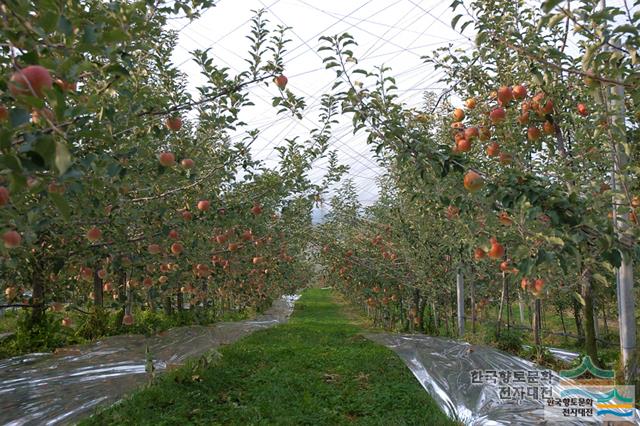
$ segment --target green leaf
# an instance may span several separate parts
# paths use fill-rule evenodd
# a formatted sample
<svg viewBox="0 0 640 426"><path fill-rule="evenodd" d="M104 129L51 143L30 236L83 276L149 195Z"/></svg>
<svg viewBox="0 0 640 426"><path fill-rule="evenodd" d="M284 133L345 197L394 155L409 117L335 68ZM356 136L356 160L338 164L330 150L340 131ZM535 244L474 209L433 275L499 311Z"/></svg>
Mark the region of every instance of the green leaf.
<svg viewBox="0 0 640 426"><path fill-rule="evenodd" d="M65 198L61 195L56 193L49 193L49 196L56 207L58 209L65 220L69 220L71 215L71 209L68 203Z"/></svg>
<svg viewBox="0 0 640 426"><path fill-rule="evenodd" d="M10 112L10 117L9 115L11 126L15 128L27 123L30 121L30 116L29 112L21 108L13 108Z"/></svg>
<svg viewBox="0 0 640 426"><path fill-rule="evenodd" d="M55 153L55 161L54 163L59 175L63 175L69 167L72 161L70 153L66 145L60 142L56 142Z"/></svg>
<svg viewBox="0 0 640 426"><path fill-rule="evenodd" d="M549 13L549 12L563 1L564 0L546 0L542 5L542 9L545 13Z"/></svg>
<svg viewBox="0 0 640 426"><path fill-rule="evenodd" d="M63 15L61 15L58 21L58 30L67 36L70 36L73 32L73 27L70 21Z"/></svg>
<svg viewBox="0 0 640 426"><path fill-rule="evenodd" d="M619 250L615 249L612 250L604 253L603 254L604 259L608 261L612 266L617 268L621 266L622 260L622 256Z"/></svg>
<svg viewBox="0 0 640 426"><path fill-rule="evenodd" d="M48 33L52 33L56 29L58 21L58 12L51 10L49 10L42 14L40 20L40 24L44 30Z"/></svg>
<svg viewBox="0 0 640 426"><path fill-rule="evenodd" d="M452 19L451 24L452 28L455 29L456 25L460 19L461 19L463 15L462 14L458 14Z"/></svg>
<svg viewBox="0 0 640 426"><path fill-rule="evenodd" d="M49 136L45 135L38 138L35 143L33 147L35 152L36 152L50 165L54 164L56 152L56 146L54 140Z"/></svg>

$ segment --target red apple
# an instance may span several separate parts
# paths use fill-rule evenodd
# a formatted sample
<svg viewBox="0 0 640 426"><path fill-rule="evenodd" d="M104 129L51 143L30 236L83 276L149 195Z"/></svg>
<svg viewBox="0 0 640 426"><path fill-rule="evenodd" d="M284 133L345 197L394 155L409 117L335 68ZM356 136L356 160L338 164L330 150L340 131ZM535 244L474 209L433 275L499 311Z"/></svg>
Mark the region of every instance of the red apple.
<svg viewBox="0 0 640 426"><path fill-rule="evenodd" d="M151 254L157 254L161 253L162 250L160 245L156 244L150 244L148 247L148 252Z"/></svg>
<svg viewBox="0 0 640 426"><path fill-rule="evenodd" d="M251 209L252 214L257 215L261 214L262 212L262 208L259 203L255 202L252 208Z"/></svg>
<svg viewBox="0 0 640 426"><path fill-rule="evenodd" d="M210 202L207 200L200 200L197 204L197 206L198 210L203 211L208 211L210 207Z"/></svg>
<svg viewBox="0 0 640 426"><path fill-rule="evenodd" d="M132 314L131 314L128 313L123 316L122 324L128 326L129 326L133 325L134 321Z"/></svg>
<svg viewBox="0 0 640 426"><path fill-rule="evenodd" d="M513 99L513 95L512 90L509 86L503 86L498 89L497 96L498 100L505 106Z"/></svg>
<svg viewBox="0 0 640 426"><path fill-rule="evenodd" d="M505 120L506 116L506 112L503 108L499 107L492 110L489 117L491 121L495 124L499 123Z"/></svg>
<svg viewBox="0 0 640 426"><path fill-rule="evenodd" d="M39 97L44 97L44 90L52 88L53 80L48 70L42 66L36 65L31 65L14 73L11 77L8 86L11 93L15 97L27 95Z"/></svg>
<svg viewBox="0 0 640 426"><path fill-rule="evenodd" d="M95 227L92 227L86 234L86 238L91 242L95 242L99 240L102 236L102 232L99 228Z"/></svg>
<svg viewBox="0 0 640 426"><path fill-rule="evenodd" d="M165 124L167 128L174 131L178 131L181 129L182 125L182 121L180 117L174 116L176 117L171 117L167 118Z"/></svg>
<svg viewBox="0 0 640 426"><path fill-rule="evenodd" d="M584 117L589 115L589 112L585 104L581 103L580 102L577 106L578 114Z"/></svg>
<svg viewBox="0 0 640 426"><path fill-rule="evenodd" d="M4 246L9 249L17 248L21 243L22 238L20 234L16 231L14 230L9 230L11 231L6 231L3 235Z"/></svg>
<svg viewBox="0 0 640 426"><path fill-rule="evenodd" d="M164 152L159 155L159 163L164 167L172 167L175 163L175 157L173 153L168 152Z"/></svg>
<svg viewBox="0 0 640 426"><path fill-rule="evenodd" d="M284 90L285 89L288 82L288 78L287 77L283 75L278 75L280 76L275 77L274 81L276 85L280 90Z"/></svg>
<svg viewBox="0 0 640 426"><path fill-rule="evenodd" d="M174 240L178 239L179 235L177 231L175 230L170 230L168 234L168 236L170 239L174 239Z"/></svg>
<svg viewBox="0 0 640 426"><path fill-rule="evenodd" d="M191 158L186 158L181 161L181 166L185 169L189 169L193 168L195 164L194 160L190 159Z"/></svg>
<svg viewBox="0 0 640 426"><path fill-rule="evenodd" d="M512 91L513 97L518 100L520 100L524 99L527 95L527 90L525 86L523 85L515 85L517 86L513 86Z"/></svg>
<svg viewBox="0 0 640 426"><path fill-rule="evenodd" d="M10 195L9 191L6 187L2 186L0 186L0 207L4 206L9 203L10 199Z"/></svg>
<svg viewBox="0 0 640 426"><path fill-rule="evenodd" d="M177 242L171 245L171 252L176 255L178 255L182 253L183 251L183 246L181 243Z"/></svg>
<svg viewBox="0 0 640 426"><path fill-rule="evenodd" d="M476 172L471 170L465 174L464 179L464 188L471 192L475 192L479 190L484 185L484 181L482 177Z"/></svg>

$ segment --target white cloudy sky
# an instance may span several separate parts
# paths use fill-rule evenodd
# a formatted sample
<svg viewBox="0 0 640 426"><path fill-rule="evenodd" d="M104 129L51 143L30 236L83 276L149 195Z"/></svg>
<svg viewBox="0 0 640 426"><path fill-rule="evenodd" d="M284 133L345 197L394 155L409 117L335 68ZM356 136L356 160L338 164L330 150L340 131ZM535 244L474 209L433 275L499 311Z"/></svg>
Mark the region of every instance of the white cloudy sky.
<svg viewBox="0 0 640 426"><path fill-rule="evenodd" d="M317 121L320 96L330 89L334 76L333 71L325 70L317 50L320 36L350 32L360 44L355 51L360 67L367 68L383 64L391 66L403 99L410 105L419 106L425 89L440 92L443 88L438 75L420 58L436 48L451 42L461 47L470 43L468 38L452 30L450 26L452 14L449 8L450 1L432 0L328 0L321 2L310 0L219 0L218 5L208 11L198 20L186 26L184 21L172 21L171 27L180 31L179 45L174 55L174 62L189 75L191 85L195 86L202 82L198 69L190 60L190 51L210 47L217 63L235 70L242 70L249 42L245 37L249 33L252 10L266 9L268 18L274 26L280 24L292 27L289 35L292 40L285 58L286 74L289 78L289 89L306 98L307 109L302 120L276 115L270 99L278 92L274 86L259 85L251 89L252 98L256 105L246 110L241 118L252 127L262 130L261 136L253 148L254 155L271 165L275 164L276 152L273 148L288 138L298 135L304 137ZM373 159L362 135L353 135L349 120L344 120L335 130L331 146L338 150L341 163L351 167L349 174L354 179L362 204L371 204L377 196L375 177L382 172ZM319 180L325 171L326 161L322 160L314 165L313 178Z"/></svg>

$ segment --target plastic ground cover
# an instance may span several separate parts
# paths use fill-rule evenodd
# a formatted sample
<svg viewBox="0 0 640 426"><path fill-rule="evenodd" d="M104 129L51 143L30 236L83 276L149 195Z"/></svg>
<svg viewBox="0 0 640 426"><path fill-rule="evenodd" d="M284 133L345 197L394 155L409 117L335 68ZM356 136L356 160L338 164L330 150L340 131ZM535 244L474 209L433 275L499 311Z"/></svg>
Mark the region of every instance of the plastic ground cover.
<svg viewBox="0 0 640 426"><path fill-rule="evenodd" d="M134 389L147 382L149 377L146 371L146 347L150 351L156 373L181 364L187 359L236 341L252 332L285 322L292 312L294 303L299 296L282 296L265 313L252 320L214 324L210 326L191 326L175 328L151 337L136 335L116 336L105 338L93 344L67 348L61 354L35 353L0 361L0 425L40 425L69 424L92 414L97 406L112 404Z"/></svg>
<svg viewBox="0 0 640 426"><path fill-rule="evenodd" d="M450 339L421 335L409 335L382 333L366 333L365 337L394 351L407 365L426 391L431 395L445 413L467 425L474 426L513 425L574 425L595 424L576 419L559 422L545 421L543 403L530 400L517 401L500 399L500 385L491 383L474 384L471 372L491 370L500 371L520 371L543 370L531 362L486 346L480 346ZM635 418L626 420L640 424L640 413L635 409ZM567 353L562 355L569 357L574 354Z"/></svg>

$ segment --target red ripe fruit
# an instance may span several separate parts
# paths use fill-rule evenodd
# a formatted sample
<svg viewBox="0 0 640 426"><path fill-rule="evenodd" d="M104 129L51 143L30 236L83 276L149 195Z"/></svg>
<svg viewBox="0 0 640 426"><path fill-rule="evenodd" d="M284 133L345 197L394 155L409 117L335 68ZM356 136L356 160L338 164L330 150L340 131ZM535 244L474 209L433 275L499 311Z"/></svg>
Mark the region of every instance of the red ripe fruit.
<svg viewBox="0 0 640 426"><path fill-rule="evenodd" d="M171 239L178 239L178 232L175 230L170 230L168 234L168 237Z"/></svg>
<svg viewBox="0 0 640 426"><path fill-rule="evenodd" d="M180 130L182 126L182 122L181 118L176 116L177 117L171 117L167 118L165 124L167 128L174 131L178 131Z"/></svg>
<svg viewBox="0 0 640 426"><path fill-rule="evenodd" d="M526 278L522 278L521 283L521 288L522 290L526 290L527 289L529 285L529 281L528 278L524 277Z"/></svg>
<svg viewBox="0 0 640 426"><path fill-rule="evenodd" d="M486 256L486 252L481 248L479 247L474 250L474 259L477 261L482 259Z"/></svg>
<svg viewBox="0 0 640 426"><path fill-rule="evenodd" d="M93 227L87 232L86 237L90 242L94 242L99 240L102 236L102 233L100 229L96 227Z"/></svg>
<svg viewBox="0 0 640 426"><path fill-rule="evenodd" d="M87 267L82 267L80 271L80 278L85 281L89 282L93 280L93 271L91 268Z"/></svg>
<svg viewBox="0 0 640 426"><path fill-rule="evenodd" d="M453 113L453 115L454 121L459 122L463 120L465 116L465 114L463 110L459 108L456 108Z"/></svg>
<svg viewBox="0 0 640 426"><path fill-rule="evenodd" d="M182 253L183 251L183 245L177 242L171 245L171 252L176 255L178 255Z"/></svg>
<svg viewBox="0 0 640 426"><path fill-rule="evenodd" d="M470 170L465 174L463 183L465 188L466 189L471 192L475 192L479 190L484 184L484 180L479 174L472 170Z"/></svg>
<svg viewBox="0 0 640 426"><path fill-rule="evenodd" d="M534 283L534 289L536 293L540 293L542 290L544 286L544 281L541 279L536 279Z"/></svg>
<svg viewBox="0 0 640 426"><path fill-rule="evenodd" d="M150 244L148 247L148 252L151 254L159 254L162 250L159 244Z"/></svg>
<svg viewBox="0 0 640 426"><path fill-rule="evenodd" d="M495 124L500 123L504 121L506 117L506 113L504 109L500 107L491 111L489 117L491 121Z"/></svg>
<svg viewBox="0 0 640 426"><path fill-rule="evenodd" d="M44 97L44 90L52 88L53 80L48 70L42 66L36 65L32 65L16 72L12 75L8 86L10 91L14 97L22 96L26 95L40 97L40 98Z"/></svg>
<svg viewBox="0 0 640 426"><path fill-rule="evenodd" d="M525 86L521 85L517 85L512 88L512 92L513 96L515 99L520 100L524 99L527 95L527 90Z"/></svg>
<svg viewBox="0 0 640 426"><path fill-rule="evenodd" d="M256 202L251 209L252 214L257 215L261 214L262 212L262 208L259 203Z"/></svg>
<svg viewBox="0 0 640 426"><path fill-rule="evenodd" d="M548 120L544 122L543 127L543 131L545 134L552 135L555 133L555 128L554 124L550 121L548 121Z"/></svg>
<svg viewBox="0 0 640 426"><path fill-rule="evenodd" d="M22 238L20 234L16 231L15 230L11 230L6 232L2 236L5 248L11 249L16 248L20 246Z"/></svg>
<svg viewBox="0 0 640 426"><path fill-rule="evenodd" d="M0 186L0 207L4 206L9 203L10 199L10 195L9 191L6 187L2 186Z"/></svg>
<svg viewBox="0 0 640 426"><path fill-rule="evenodd" d="M577 106L578 114L584 117L589 115L589 112L585 104L581 103L580 102Z"/></svg>
<svg viewBox="0 0 640 426"><path fill-rule="evenodd" d="M175 157L173 153L168 152L164 152L159 155L159 163L164 167L172 167L175 163Z"/></svg>
<svg viewBox="0 0 640 426"><path fill-rule="evenodd" d="M505 251L503 246L499 243L498 242L496 238L491 238L490 240L491 244L491 248L488 253L488 256L494 259L499 259L503 257Z"/></svg>
<svg viewBox="0 0 640 426"><path fill-rule="evenodd" d="M206 211L209 210L210 206L210 202L207 200L200 200L197 205L198 210L202 211Z"/></svg>
<svg viewBox="0 0 640 426"><path fill-rule="evenodd" d="M189 169L193 168L195 164L194 160L190 159L191 158L186 158L181 161L181 166L185 169Z"/></svg>
<svg viewBox="0 0 640 426"><path fill-rule="evenodd" d="M468 152L471 148L471 143L469 140L465 139L459 139L456 145L457 151L458 152Z"/></svg>
<svg viewBox="0 0 640 426"><path fill-rule="evenodd" d="M506 272L509 270L509 265L508 261L505 261L501 262L499 267L501 271Z"/></svg>
<svg viewBox="0 0 640 426"><path fill-rule="evenodd" d="M287 77L283 75L278 75L280 76L275 77L274 81L276 85L280 90L284 90L285 89L288 82L288 78Z"/></svg>
<svg viewBox="0 0 640 426"><path fill-rule="evenodd" d="M494 141L486 148L486 152L489 157L494 157L499 155L500 153L500 145L496 142Z"/></svg>
<svg viewBox="0 0 640 426"><path fill-rule="evenodd" d="M536 127L529 127L527 133L528 139L532 141L538 140L539 139L541 135L541 131Z"/></svg>
<svg viewBox="0 0 640 426"><path fill-rule="evenodd" d="M181 215L183 219L188 221L192 219L192 215L190 211L186 210L183 210L181 213Z"/></svg>
<svg viewBox="0 0 640 426"><path fill-rule="evenodd" d="M464 134L465 139L470 140L479 137L479 129L476 127L470 127L465 129Z"/></svg>
<svg viewBox="0 0 640 426"><path fill-rule="evenodd" d="M123 317L122 324L128 326L129 326L133 325L134 321L132 314L125 314Z"/></svg>
<svg viewBox="0 0 640 426"><path fill-rule="evenodd" d="M507 86L503 86L498 89L497 93L497 97L500 102L504 105L506 106L513 98L513 93L511 88Z"/></svg>

